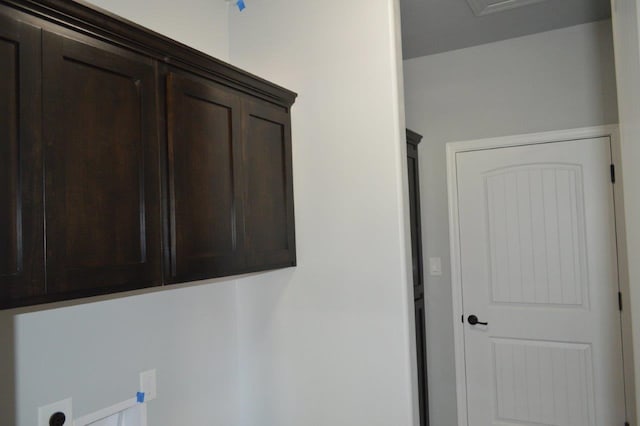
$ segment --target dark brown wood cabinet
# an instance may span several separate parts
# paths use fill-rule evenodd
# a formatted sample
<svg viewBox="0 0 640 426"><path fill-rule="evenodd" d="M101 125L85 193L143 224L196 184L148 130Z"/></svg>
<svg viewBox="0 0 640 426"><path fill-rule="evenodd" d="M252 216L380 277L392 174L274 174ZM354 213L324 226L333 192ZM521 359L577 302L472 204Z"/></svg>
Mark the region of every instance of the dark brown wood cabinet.
<svg viewBox="0 0 640 426"><path fill-rule="evenodd" d="M167 107L170 239L171 245L170 272L171 282L224 275L243 268L242 207L242 182L240 133L241 109L239 96L212 82L205 82L192 76L169 73L167 77Z"/></svg>
<svg viewBox="0 0 640 426"><path fill-rule="evenodd" d="M219 276L235 272L246 272L295 265L295 255L290 120L287 110L267 102L258 100L228 89L214 82L179 71L169 71L167 75L167 96L169 227L171 254L169 271L172 282Z"/></svg>
<svg viewBox="0 0 640 426"><path fill-rule="evenodd" d="M45 30L43 40L43 121L45 148L46 255L47 291L59 295L77 292L138 288L162 284L161 254L160 181L158 161L159 149L157 136L154 63L150 59L106 45L92 45L93 40L79 41Z"/></svg>
<svg viewBox="0 0 640 426"><path fill-rule="evenodd" d="M418 146L422 139L420 135L408 129L406 131L408 179L410 206L410 222L412 255L415 320L418 394L419 404L419 426L429 426L428 386L427 371L425 299L421 220L420 203L419 169Z"/></svg>
<svg viewBox="0 0 640 426"><path fill-rule="evenodd" d="M61 0L0 0L0 308L12 307L295 265L290 109L296 94L87 4Z"/></svg>
<svg viewBox="0 0 640 426"><path fill-rule="evenodd" d="M290 120L287 111L265 102L245 97L242 104L242 146L244 173L244 238L246 250L247 270L257 270L278 267L292 266L296 265L293 194L291 140Z"/></svg>
<svg viewBox="0 0 640 426"><path fill-rule="evenodd" d="M42 184L42 146L40 126L41 74L40 29L35 26L0 15L0 251L0 307L7 305L7 301L44 296L45 291L44 272L44 254Z"/></svg>

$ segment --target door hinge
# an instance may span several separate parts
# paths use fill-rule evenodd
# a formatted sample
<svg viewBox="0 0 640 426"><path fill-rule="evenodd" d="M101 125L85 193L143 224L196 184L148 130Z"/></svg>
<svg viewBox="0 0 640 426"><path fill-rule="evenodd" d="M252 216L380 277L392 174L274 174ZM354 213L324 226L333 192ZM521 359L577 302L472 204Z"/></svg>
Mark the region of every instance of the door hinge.
<svg viewBox="0 0 640 426"><path fill-rule="evenodd" d="M615 165L613 164L610 165L611 181L613 183L615 183L616 180L615 175Z"/></svg>
<svg viewBox="0 0 640 426"><path fill-rule="evenodd" d="M461 315L461 321L464 325L464 315Z"/></svg>
<svg viewBox="0 0 640 426"><path fill-rule="evenodd" d="M622 293L620 292L618 292L618 298L619 306L619 310L622 311L623 309L622 297Z"/></svg>

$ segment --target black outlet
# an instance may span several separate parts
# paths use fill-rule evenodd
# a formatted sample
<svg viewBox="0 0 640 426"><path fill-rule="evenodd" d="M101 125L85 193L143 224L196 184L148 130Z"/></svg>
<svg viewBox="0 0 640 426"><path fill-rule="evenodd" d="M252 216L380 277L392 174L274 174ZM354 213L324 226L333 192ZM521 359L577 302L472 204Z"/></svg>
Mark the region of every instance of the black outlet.
<svg viewBox="0 0 640 426"><path fill-rule="evenodd" d="M66 421L66 417L64 413L60 412L56 412L50 417L49 422L49 426L62 426L64 425Z"/></svg>

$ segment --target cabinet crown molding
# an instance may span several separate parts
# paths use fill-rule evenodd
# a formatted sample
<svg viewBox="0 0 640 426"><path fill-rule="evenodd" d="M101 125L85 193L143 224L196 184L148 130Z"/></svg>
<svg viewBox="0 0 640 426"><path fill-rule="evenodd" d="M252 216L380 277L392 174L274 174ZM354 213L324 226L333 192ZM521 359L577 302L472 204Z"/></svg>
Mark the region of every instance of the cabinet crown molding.
<svg viewBox="0 0 640 426"><path fill-rule="evenodd" d="M74 0L0 0L0 4L4 4L40 18L110 42L165 63L183 68L241 91L289 109L297 97L296 93L231 65L195 49L84 1Z"/></svg>

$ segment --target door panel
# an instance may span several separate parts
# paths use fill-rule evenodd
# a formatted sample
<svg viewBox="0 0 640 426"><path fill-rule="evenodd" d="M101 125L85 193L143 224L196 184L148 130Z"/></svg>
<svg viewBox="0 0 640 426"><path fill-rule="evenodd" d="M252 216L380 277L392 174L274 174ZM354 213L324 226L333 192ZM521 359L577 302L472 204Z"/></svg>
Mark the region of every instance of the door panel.
<svg viewBox="0 0 640 426"><path fill-rule="evenodd" d="M595 398L592 373L593 363L590 344L561 343L550 341L542 341L515 339L496 339L491 339L493 362L496 367L494 381L496 385L497 420L521 424L570 425L589 425L595 417Z"/></svg>
<svg viewBox="0 0 640 426"><path fill-rule="evenodd" d="M244 265L242 237L237 229L242 217L242 201L240 197L241 177L239 173L240 149L239 145L240 123L240 101L237 95L223 89L211 82L205 83L192 77L170 74L168 81L169 184L171 220L171 277L175 280L182 280L216 276L239 270Z"/></svg>
<svg viewBox="0 0 640 426"><path fill-rule="evenodd" d="M19 185L20 177L18 119L19 78L16 70L20 69L19 65L18 47L15 41L0 39L0 61L3 65L0 69L0 129L0 138L3 142L0 146L0 205L5 206L2 211L2 220L0 220L0 254L0 273L4 276L18 273L22 267L20 258L19 239Z"/></svg>
<svg viewBox="0 0 640 426"><path fill-rule="evenodd" d="M583 306L588 298L584 286L587 281L583 189L581 167L561 164L512 166L486 175L486 181L490 250L492 278L492 303L558 305Z"/></svg>
<svg viewBox="0 0 640 426"><path fill-rule="evenodd" d="M415 322L417 367L419 410L419 418L420 426L429 426L429 412L428 389L427 361L426 354L426 326L425 301L422 297L414 301L414 310Z"/></svg>
<svg viewBox="0 0 640 426"><path fill-rule="evenodd" d="M617 267L612 185L609 178L610 142L608 138L591 139L467 152L457 154L460 239L462 274L468 420L470 425L587 425L624 424L625 415ZM488 325L471 325L467 317L473 314Z"/></svg>
<svg viewBox="0 0 640 426"><path fill-rule="evenodd" d="M44 292L44 274L42 207L42 166L40 134L40 113L39 106L41 95L39 82L41 78L40 29L0 15L0 307L21 304L20 300L41 296Z"/></svg>
<svg viewBox="0 0 640 426"><path fill-rule="evenodd" d="M280 109L263 102L246 99L243 103L243 126L244 136L243 140L244 172L246 177L244 194L245 206L244 230L246 239L247 259L249 269L260 269L270 266L295 266L295 249L291 155L291 139L288 115Z"/></svg>
<svg viewBox="0 0 640 426"><path fill-rule="evenodd" d="M160 284L160 219L158 157L158 142L155 123L154 67L150 61L112 48L99 48L52 33L45 33L44 42L45 95L44 102L46 138L47 266L48 287L51 293L84 292L99 292L103 289L132 288Z"/></svg>
<svg viewBox="0 0 640 426"><path fill-rule="evenodd" d="M412 230L411 235L412 258L413 274L414 298L422 297L424 290L424 276L423 261L422 238L420 212L420 199L419 194L420 190L419 181L419 168L417 144L421 141L421 136L415 133L407 131L407 156L410 209L410 221Z"/></svg>

